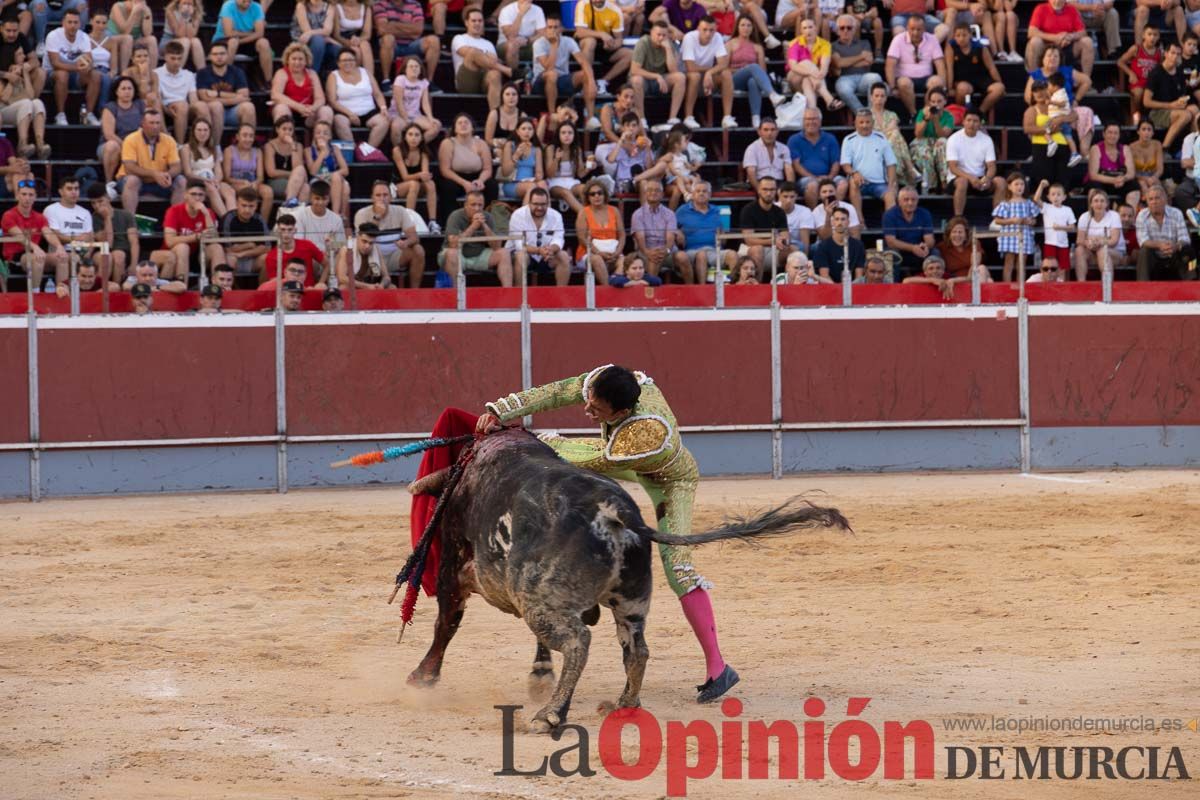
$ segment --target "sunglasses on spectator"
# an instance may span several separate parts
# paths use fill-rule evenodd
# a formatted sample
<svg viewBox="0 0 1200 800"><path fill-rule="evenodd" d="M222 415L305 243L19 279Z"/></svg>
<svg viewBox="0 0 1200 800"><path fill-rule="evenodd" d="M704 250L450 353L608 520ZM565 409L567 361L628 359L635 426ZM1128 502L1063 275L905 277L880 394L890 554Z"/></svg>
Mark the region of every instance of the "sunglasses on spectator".
<svg viewBox="0 0 1200 800"><path fill-rule="evenodd" d="M593 190L588 192L588 196L603 196L603 192L599 190Z"/></svg>
<svg viewBox="0 0 1200 800"><path fill-rule="evenodd" d="M854 30L854 25L840 25L836 27L839 30L845 30L850 31Z"/></svg>
<svg viewBox="0 0 1200 800"><path fill-rule="evenodd" d="M36 189L36 182L31 179L25 179L18 181L17 186L19 188L23 188Z"/></svg>

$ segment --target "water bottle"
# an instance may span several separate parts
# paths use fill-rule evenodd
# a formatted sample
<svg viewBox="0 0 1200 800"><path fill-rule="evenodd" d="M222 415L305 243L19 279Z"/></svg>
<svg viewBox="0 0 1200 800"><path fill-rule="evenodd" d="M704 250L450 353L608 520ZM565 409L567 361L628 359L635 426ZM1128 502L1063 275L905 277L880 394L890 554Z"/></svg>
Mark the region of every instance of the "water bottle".
<svg viewBox="0 0 1200 800"><path fill-rule="evenodd" d="M44 293L54 293L56 290L56 285L54 280L52 277L47 279L45 286Z"/></svg>
<svg viewBox="0 0 1200 800"><path fill-rule="evenodd" d="M731 207L722 205L718 207L720 224L721 230L724 232L729 232L731 225Z"/></svg>

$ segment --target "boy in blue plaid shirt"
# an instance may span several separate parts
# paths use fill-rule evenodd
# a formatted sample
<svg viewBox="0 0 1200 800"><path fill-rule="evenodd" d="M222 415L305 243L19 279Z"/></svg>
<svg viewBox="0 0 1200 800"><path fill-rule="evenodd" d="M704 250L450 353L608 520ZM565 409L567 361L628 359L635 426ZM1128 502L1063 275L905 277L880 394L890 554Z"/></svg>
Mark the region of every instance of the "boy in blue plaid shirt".
<svg viewBox="0 0 1200 800"><path fill-rule="evenodd" d="M1004 254L1003 280L1008 283L1012 281L1018 255L1023 253L1030 257L1037 253L1034 238L1034 229L1040 209L1040 202L1025 198L1026 180L1021 172L1012 172L1007 177L1008 198L993 210L994 222L1001 226L1001 234L997 240L999 253Z"/></svg>

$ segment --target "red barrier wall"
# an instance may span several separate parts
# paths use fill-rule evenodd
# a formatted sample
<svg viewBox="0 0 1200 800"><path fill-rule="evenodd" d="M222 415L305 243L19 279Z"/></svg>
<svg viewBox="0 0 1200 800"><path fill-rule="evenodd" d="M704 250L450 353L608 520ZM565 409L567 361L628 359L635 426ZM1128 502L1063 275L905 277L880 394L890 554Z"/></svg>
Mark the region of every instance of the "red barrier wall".
<svg viewBox="0 0 1200 800"><path fill-rule="evenodd" d="M21 443L29 441L28 364L28 335L25 329L0 328L0 364L3 368L0 384L4 386L4 391L0 394L3 398L3 406L0 410L0 443Z"/></svg>
<svg viewBox="0 0 1200 800"><path fill-rule="evenodd" d="M603 364L616 363L647 373L664 390L681 425L770 423L771 419L770 329L767 321L696 321L677 322L533 324L532 328L533 378L534 385L576 375ZM539 426L589 427L589 421L577 407L538 416ZM504 391L520 389L518 382Z"/></svg>
<svg viewBox="0 0 1200 800"><path fill-rule="evenodd" d="M287 400L288 432L293 435L347 434L428 431L444 406L457 406L470 410L481 409L485 401L521 388L520 332L518 323L470 323L448 324L290 325L286 327Z"/></svg>
<svg viewBox="0 0 1200 800"><path fill-rule="evenodd" d="M1017 325L1015 320L977 319L837 319L831 320L784 320L782 326L783 422L886 421L1018 418L1019 412Z"/></svg>
<svg viewBox="0 0 1200 800"><path fill-rule="evenodd" d="M1034 317L1030 319L1030 361L1031 425L1038 426L1149 425L1200 425L1200 316L1078 317Z"/></svg>
<svg viewBox="0 0 1200 800"><path fill-rule="evenodd" d="M49 442L270 435L276 433L276 415L273 330L269 328L194 328L168 327L46 330L39 331L40 418L42 439Z"/></svg>

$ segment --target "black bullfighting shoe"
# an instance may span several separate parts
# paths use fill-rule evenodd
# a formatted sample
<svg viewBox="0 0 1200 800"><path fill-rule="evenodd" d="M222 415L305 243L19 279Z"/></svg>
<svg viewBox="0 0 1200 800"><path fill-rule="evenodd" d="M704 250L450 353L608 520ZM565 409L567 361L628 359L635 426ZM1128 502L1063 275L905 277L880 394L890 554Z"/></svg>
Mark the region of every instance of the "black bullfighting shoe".
<svg viewBox="0 0 1200 800"><path fill-rule="evenodd" d="M725 694L738 683L740 679L738 674L732 667L727 664L722 672L717 678L708 680L703 684L696 687L699 693L696 702L703 704L713 702Z"/></svg>

